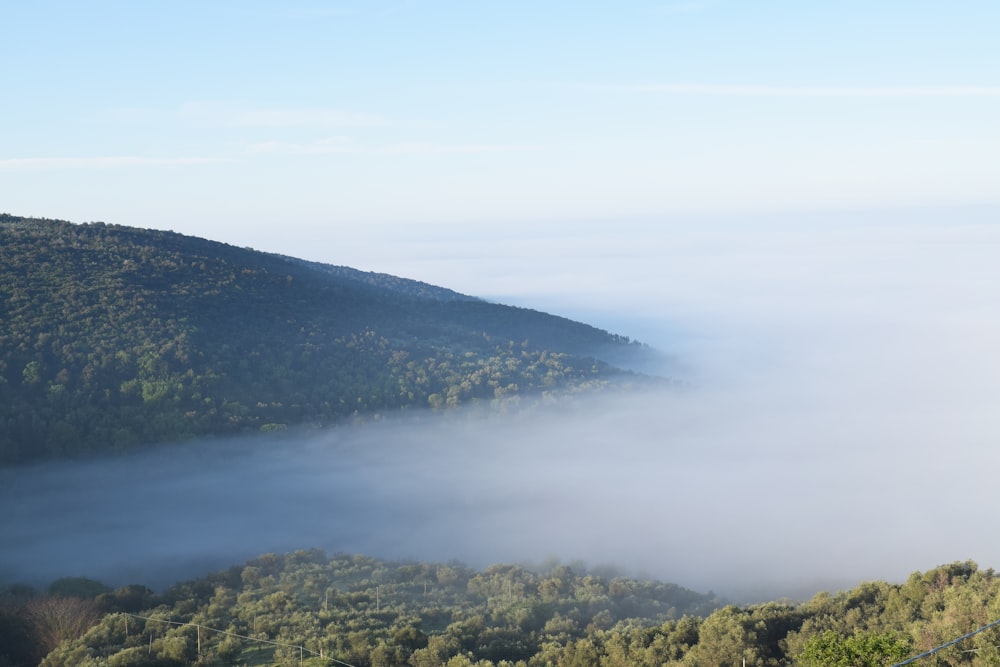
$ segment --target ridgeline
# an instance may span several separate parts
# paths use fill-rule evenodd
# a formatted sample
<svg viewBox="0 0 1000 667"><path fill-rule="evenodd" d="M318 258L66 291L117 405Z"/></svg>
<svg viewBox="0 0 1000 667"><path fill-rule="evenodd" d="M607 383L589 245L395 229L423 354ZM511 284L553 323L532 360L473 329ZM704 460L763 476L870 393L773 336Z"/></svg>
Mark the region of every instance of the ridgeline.
<svg viewBox="0 0 1000 667"><path fill-rule="evenodd" d="M335 423L346 418L421 408L441 409L479 401L509 401L540 392L573 391L635 381L637 377L601 361L602 356L637 348L628 339L567 319L527 309L499 305L412 280L303 261L174 233L95 223L83 224L0 215L0 464L113 452L153 443Z"/></svg>

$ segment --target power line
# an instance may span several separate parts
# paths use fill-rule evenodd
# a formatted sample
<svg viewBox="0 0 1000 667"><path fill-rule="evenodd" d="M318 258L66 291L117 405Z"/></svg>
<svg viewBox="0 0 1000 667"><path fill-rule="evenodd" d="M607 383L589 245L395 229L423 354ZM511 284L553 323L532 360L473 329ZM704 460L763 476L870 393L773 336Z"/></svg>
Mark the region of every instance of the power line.
<svg viewBox="0 0 1000 667"><path fill-rule="evenodd" d="M918 660L932 655L943 649L954 645L977 634L1000 624L1000 619L997 620L968 633L930 650L910 658L902 662L892 665L892 667L902 667Z"/></svg>
<svg viewBox="0 0 1000 667"><path fill-rule="evenodd" d="M299 649L299 650L346 667L356 667L349 663L330 657L329 657L300 645L295 645L243 635L214 628L191 622L182 622L139 615L125 612L120 612L124 615L149 621L159 622L179 626L190 626L211 631L220 634L255 642L268 644L282 647Z"/></svg>

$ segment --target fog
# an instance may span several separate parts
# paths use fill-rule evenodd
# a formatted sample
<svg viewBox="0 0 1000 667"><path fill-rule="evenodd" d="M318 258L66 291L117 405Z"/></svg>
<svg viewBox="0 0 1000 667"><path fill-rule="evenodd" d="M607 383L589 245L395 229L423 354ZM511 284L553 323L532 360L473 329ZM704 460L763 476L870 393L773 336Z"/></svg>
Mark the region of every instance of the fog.
<svg viewBox="0 0 1000 667"><path fill-rule="evenodd" d="M393 558L461 560L472 565L561 559L622 568L739 599L805 595L877 578L899 581L915 570L970 557L986 567L1000 566L1000 542L988 521L994 503L1000 396L1000 237L995 208L745 220L723 219L606 225L553 225L481 235L414 235L387 249L378 267L342 258L325 260L384 271L581 319L648 342L669 356L668 370L684 388L585 398L501 414L471 410L268 438L196 443L116 459L0 470L0 579L38 581L72 574L159 586L268 552L314 547Z"/></svg>

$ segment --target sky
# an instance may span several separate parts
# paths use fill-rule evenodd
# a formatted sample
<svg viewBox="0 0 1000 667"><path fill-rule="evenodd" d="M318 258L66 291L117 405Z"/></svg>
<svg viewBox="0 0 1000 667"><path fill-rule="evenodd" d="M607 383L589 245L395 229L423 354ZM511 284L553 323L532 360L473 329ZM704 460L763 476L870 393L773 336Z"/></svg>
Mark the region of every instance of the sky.
<svg viewBox="0 0 1000 667"><path fill-rule="evenodd" d="M439 451L437 426L414 436L427 455L403 470L383 461L363 491L384 518L405 506L426 513L406 526L425 528L435 541L364 534L340 544L395 555L448 558L441 545L477 562L550 556L616 562L703 589L791 591L804 581L845 585L875 576L899 580L912 571L967 558L1000 567L1000 542L984 527L998 498L990 474L998 462L1000 383L1000 185L1000 4L986 0L843 2L689 0L656 2L40 2L0 7L0 82L8 97L0 113L0 212L173 230L235 245L417 279L499 301L569 316L651 344L671 357L671 371L691 388L683 397L655 395L480 434L448 437L483 454L479 467L461 450ZM292 458L287 473L304 494L285 513L301 515L318 496L325 507L343 500L299 479L326 468ZM483 488L495 499L487 514L434 513L433 508L486 507L468 500ZM234 547L233 554L265 547L314 547L300 535ZM0 568L41 561L28 539ZM517 503L544 478L552 487L540 506ZM544 444L578 442L575 464ZM250 463L219 489L240 488ZM147 519L119 520L133 535ZM63 553L65 545L42 541L37 549ZM549 475L518 465L527 456ZM443 470L466 481L441 484ZM619 482L601 485L600 470Z"/></svg>
<svg viewBox="0 0 1000 667"><path fill-rule="evenodd" d="M807 3L790 1L484 2L417 1L41 2L5 4L0 13L5 30L0 81L9 101L0 112L0 200L8 213L166 229L313 259L386 271L381 255L396 234L445 223L467 231L585 221L617 224L682 216L997 204L996 175L1000 166L1000 48L994 36L1000 9L990 0Z"/></svg>

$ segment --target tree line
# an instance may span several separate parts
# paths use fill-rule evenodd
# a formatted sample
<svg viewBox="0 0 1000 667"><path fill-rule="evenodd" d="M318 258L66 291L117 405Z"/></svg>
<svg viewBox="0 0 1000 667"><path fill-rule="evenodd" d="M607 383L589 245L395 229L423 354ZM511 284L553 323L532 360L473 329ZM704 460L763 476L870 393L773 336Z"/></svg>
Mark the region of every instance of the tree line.
<svg viewBox="0 0 1000 667"><path fill-rule="evenodd" d="M515 565L495 565L478 571L457 563L396 562L313 550L282 555L270 554L210 576L178 584L160 595L136 584L113 591L87 580L63 580L46 596L19 588L8 589L0 613L0 665L40 659L42 667L225 665L328 665L433 667L649 667L667 665L697 667L761 666L850 667L889 665L942 644L1000 618L1000 582L995 572L967 560L912 574L904 583L868 582L838 593L820 593L804 603L780 601L738 606L673 585L557 563L534 569ZM984 666L1000 663L1000 631L991 629L941 651L922 664Z"/></svg>

